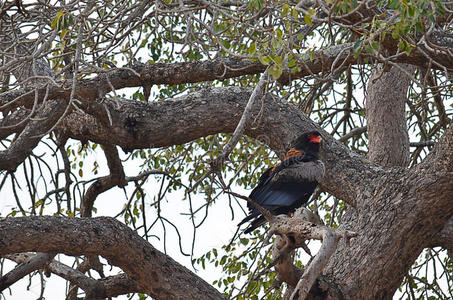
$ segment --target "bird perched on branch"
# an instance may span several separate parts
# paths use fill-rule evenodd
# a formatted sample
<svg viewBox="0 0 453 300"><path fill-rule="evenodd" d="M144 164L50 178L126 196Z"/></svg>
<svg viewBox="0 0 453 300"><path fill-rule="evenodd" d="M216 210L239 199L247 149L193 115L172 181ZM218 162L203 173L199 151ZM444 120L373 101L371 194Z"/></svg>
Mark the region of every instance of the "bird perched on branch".
<svg viewBox="0 0 453 300"><path fill-rule="evenodd" d="M281 163L265 171L261 176L258 184L253 190L249 196L250 199L274 215L283 214L290 214L307 202L314 191L320 179L324 176L325 170L324 165L318 158L319 151L322 138L319 132L315 131L311 131L303 134L296 139L284 158ZM238 225L239 226L248 221L252 220L251 224L244 232L249 233L266 222L265 218L261 214L251 203L248 203L249 215L241 221Z"/></svg>

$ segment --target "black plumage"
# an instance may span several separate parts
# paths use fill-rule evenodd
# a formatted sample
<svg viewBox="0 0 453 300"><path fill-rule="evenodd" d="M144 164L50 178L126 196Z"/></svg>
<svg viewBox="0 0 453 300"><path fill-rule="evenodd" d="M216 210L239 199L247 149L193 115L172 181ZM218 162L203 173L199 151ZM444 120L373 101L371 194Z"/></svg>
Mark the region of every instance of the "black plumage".
<svg viewBox="0 0 453 300"><path fill-rule="evenodd" d="M252 200L275 215L292 213L296 209L300 207L309 200L317 185L319 180L324 174L324 166L318 157L320 145L322 139L318 131L312 131L303 134L295 140L294 144L280 164L268 169L261 176L258 184L248 197ZM249 215L241 221L238 225L239 226L248 221L252 220L251 225L243 232L248 233L265 223L265 219L257 209L248 202Z"/></svg>

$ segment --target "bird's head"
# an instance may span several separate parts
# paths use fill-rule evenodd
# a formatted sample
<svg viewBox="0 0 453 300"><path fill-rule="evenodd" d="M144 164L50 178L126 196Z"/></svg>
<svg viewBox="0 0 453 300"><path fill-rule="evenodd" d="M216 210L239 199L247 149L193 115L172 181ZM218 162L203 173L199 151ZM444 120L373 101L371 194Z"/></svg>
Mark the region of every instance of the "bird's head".
<svg viewBox="0 0 453 300"><path fill-rule="evenodd" d="M322 137L318 131L311 131L303 134L296 139L293 147L299 150L306 152L311 150L312 151L318 152L322 141Z"/></svg>

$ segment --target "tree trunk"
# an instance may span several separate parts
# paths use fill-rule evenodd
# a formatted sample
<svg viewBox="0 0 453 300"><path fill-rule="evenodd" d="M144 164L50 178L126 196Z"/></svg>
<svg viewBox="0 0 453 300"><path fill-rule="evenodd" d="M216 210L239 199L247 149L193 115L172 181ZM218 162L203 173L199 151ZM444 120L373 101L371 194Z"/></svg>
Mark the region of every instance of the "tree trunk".
<svg viewBox="0 0 453 300"><path fill-rule="evenodd" d="M369 80L366 101L366 110L367 126L369 141L369 149L368 158L373 162L387 167L396 166L406 167L409 163L409 139L405 115L405 102L410 80L407 75L397 68L393 67L387 72L383 71L383 66L379 65L373 72ZM416 69L413 66L405 65L398 65L403 69L411 73Z"/></svg>
<svg viewBox="0 0 453 300"><path fill-rule="evenodd" d="M344 299L391 299L410 267L435 234L440 231L453 212L453 176L449 174L447 164L437 165L436 171L426 168L434 163L436 154L431 154L422 164L409 170L400 169L382 170L366 180L373 181L373 185L360 185L358 180L355 207L350 207L341 226L358 233L358 237L348 245L343 242L330 262L325 273L328 281L340 290ZM401 166L406 167L409 161L409 142L405 117L405 100L410 81L402 71L396 68L383 73L379 67L370 78L366 103L369 139L369 159L375 163L387 167ZM338 299L338 292L335 288L335 295L331 290L323 296L329 299ZM414 67L400 66L409 72L413 72ZM452 140L452 127L446 139Z"/></svg>

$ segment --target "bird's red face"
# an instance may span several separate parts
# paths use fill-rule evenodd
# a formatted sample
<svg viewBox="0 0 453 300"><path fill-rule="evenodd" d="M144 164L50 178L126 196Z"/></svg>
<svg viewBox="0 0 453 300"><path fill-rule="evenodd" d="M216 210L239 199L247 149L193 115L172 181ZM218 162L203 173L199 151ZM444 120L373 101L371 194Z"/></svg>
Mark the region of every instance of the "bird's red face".
<svg viewBox="0 0 453 300"><path fill-rule="evenodd" d="M322 139L322 137L318 135L312 134L309 137L309 141L312 143L321 143Z"/></svg>

